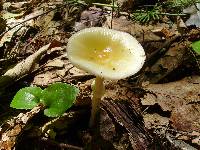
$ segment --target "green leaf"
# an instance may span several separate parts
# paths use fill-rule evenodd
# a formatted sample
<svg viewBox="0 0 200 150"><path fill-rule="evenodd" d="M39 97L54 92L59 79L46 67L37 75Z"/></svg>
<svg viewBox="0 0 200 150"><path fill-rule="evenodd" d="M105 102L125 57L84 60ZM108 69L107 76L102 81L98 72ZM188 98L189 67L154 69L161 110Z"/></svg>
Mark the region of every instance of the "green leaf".
<svg viewBox="0 0 200 150"><path fill-rule="evenodd" d="M198 41L196 41L192 43L192 47L194 51L198 54L200 54L200 40Z"/></svg>
<svg viewBox="0 0 200 150"><path fill-rule="evenodd" d="M73 101L74 102L79 91L76 87L63 83L56 83L51 85L44 90L43 89L42 95L41 102L48 108L44 110L44 114L49 117L56 117L61 115L69 108L73 105Z"/></svg>
<svg viewBox="0 0 200 150"><path fill-rule="evenodd" d="M18 109L31 109L36 106L37 106L40 100L41 95L42 91L42 89L38 87L25 87L27 88L23 88L18 91L14 97L10 105L10 107Z"/></svg>

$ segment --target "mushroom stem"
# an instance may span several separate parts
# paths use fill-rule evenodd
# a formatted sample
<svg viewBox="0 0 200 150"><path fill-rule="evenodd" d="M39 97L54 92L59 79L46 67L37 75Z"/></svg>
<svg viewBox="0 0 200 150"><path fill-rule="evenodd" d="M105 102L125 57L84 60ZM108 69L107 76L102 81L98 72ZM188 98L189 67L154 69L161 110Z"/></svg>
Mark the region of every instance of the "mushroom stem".
<svg viewBox="0 0 200 150"><path fill-rule="evenodd" d="M94 86L93 84L92 87L93 94L92 101L92 107L91 114L90 123L90 127L93 127L94 126L96 121L97 121L98 117L97 115L99 114L100 106L101 99L105 92L105 87L103 81L105 80L101 77L97 76L95 80Z"/></svg>

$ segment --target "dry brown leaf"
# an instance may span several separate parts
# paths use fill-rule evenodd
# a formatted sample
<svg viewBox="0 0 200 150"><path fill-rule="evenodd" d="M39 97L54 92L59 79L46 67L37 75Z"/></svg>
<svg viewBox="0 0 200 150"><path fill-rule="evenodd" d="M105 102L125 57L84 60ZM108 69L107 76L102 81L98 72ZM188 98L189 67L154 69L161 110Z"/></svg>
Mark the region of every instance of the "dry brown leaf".
<svg viewBox="0 0 200 150"><path fill-rule="evenodd" d="M104 20L105 20L102 9L94 7L90 7L89 10L86 10L81 13L80 20L79 22L76 22L74 27L76 31L78 31L85 28L97 26L101 26L101 25L103 21Z"/></svg>
<svg viewBox="0 0 200 150"><path fill-rule="evenodd" d="M26 113L25 114L21 113L16 117L15 117L3 124L1 129L0 130L1 134L2 133L0 141L0 149L3 150L10 150L14 148L16 141L18 137L21 133L29 120L41 110L44 108L42 106L38 106L36 107L35 107L30 111ZM2 127L6 126L6 128L5 129Z"/></svg>
<svg viewBox="0 0 200 150"><path fill-rule="evenodd" d="M162 40L162 36L155 34L154 33L155 30L161 29L166 28L164 29L169 29L168 31L171 34L177 34L177 32L175 32L176 28L176 26L173 26L170 30L169 27L169 25L164 23L158 23L153 26L151 25L142 25L138 23L136 23L127 19L127 17L123 16L119 17L121 18L113 18L112 21L112 28L118 30L130 33L131 34L135 37L141 42L152 41L157 41ZM108 27L110 28L111 22L111 18L108 17L106 22L105 22L103 26ZM158 41L156 44L158 45Z"/></svg>
<svg viewBox="0 0 200 150"><path fill-rule="evenodd" d="M2 76L0 78L0 87L3 88L7 87L8 86L13 83L13 81L19 80L21 78L31 73L37 67L35 67L41 56L51 47L53 47L51 44L51 43L42 47L36 52L28 57L24 60L16 65L16 66L9 70Z"/></svg>
<svg viewBox="0 0 200 150"><path fill-rule="evenodd" d="M111 142L116 134L116 131L114 123L113 124L112 120L104 109L103 108L99 111L101 111L100 114L100 133L103 139L107 141L110 141Z"/></svg>
<svg viewBox="0 0 200 150"><path fill-rule="evenodd" d="M143 88L147 91L147 94L141 100L142 104L145 105L152 105L156 104L156 103L160 105L163 111L171 111L175 108L180 108L180 107L189 103L200 102L200 90L199 92L200 86L200 76L195 76L191 77L188 77L183 79L179 81L162 84L150 84Z"/></svg>
<svg viewBox="0 0 200 150"><path fill-rule="evenodd" d="M146 128L149 129L163 129L165 128L166 130L169 123L169 118L165 117L163 117L155 113L153 114L147 114L143 115L144 123ZM165 131L164 132L165 134Z"/></svg>
<svg viewBox="0 0 200 150"><path fill-rule="evenodd" d="M180 150L178 149L183 150L198 150L192 146L181 140L179 140L175 139L173 135L168 133L166 133L166 137L168 141L172 144L174 148Z"/></svg>
<svg viewBox="0 0 200 150"><path fill-rule="evenodd" d="M192 142L192 143L197 144L200 146L200 136L198 137L193 139Z"/></svg>
<svg viewBox="0 0 200 150"><path fill-rule="evenodd" d="M187 105L184 105L180 107L178 107L172 111L172 115L171 115L170 119L172 123L172 125L175 129L183 131L191 132L193 131L200 132L200 104L191 104Z"/></svg>
<svg viewBox="0 0 200 150"><path fill-rule="evenodd" d="M44 86L42 87L49 86L47 85L57 82L59 82L63 79L60 79L60 78L56 72L57 71L45 71L44 73L37 75L34 77L34 81L31 83L38 86Z"/></svg>
<svg viewBox="0 0 200 150"><path fill-rule="evenodd" d="M157 61L148 69L148 73L145 77L145 80L149 81L151 83L156 83L160 81L179 67L185 63L185 59L186 60L190 57L188 48L190 44L190 42L186 41L180 41L182 42L174 43L173 43L169 49L167 51L164 56L160 57L158 61Z"/></svg>
<svg viewBox="0 0 200 150"><path fill-rule="evenodd" d="M118 0L114 3L117 3L117 5L120 9L121 10L126 11L132 8L133 8L134 4L135 1L133 0Z"/></svg>
<svg viewBox="0 0 200 150"><path fill-rule="evenodd" d="M64 62L63 61L59 59L54 59L56 60L53 60L47 63L46 66L47 67L52 67L63 68L64 66Z"/></svg>
<svg viewBox="0 0 200 150"><path fill-rule="evenodd" d="M51 62L50 65L52 67L57 67L50 70L48 70L49 64L49 63L44 66L45 69L46 67L46 71L44 68L43 72L42 72L34 77L34 79L32 83L35 85L42 86L46 86L52 83L61 81L65 80L65 82L68 81L70 82L71 80L76 79L82 76L84 77L87 73L75 67L67 60L62 60L63 58L65 59L68 57L65 55L61 55L63 56L58 57L54 63L52 64ZM59 66L59 71L58 69Z"/></svg>

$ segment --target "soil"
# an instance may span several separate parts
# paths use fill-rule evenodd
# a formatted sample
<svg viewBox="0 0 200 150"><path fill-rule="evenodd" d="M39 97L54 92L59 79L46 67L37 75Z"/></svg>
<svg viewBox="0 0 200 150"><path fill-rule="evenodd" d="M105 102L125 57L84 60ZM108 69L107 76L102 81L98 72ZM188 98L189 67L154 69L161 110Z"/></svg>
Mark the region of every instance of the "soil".
<svg viewBox="0 0 200 150"><path fill-rule="evenodd" d="M84 149L95 150L175 150L195 150L200 149L200 76L199 78L200 63L199 54L192 49L191 44L200 39L200 30L198 26L186 24L197 11L188 16L181 10L178 15L169 15L174 13L180 6L175 9L169 10L166 6L170 2L166 0L160 1L152 1L151 5L145 1L129 1L120 0L113 3L118 8L112 9L112 5L107 1L99 3L91 1L64 1L60 0L56 1L37 0L27 1L3 1L0 4L0 35L0 133L0 150L62 150L66 149L73 150L80 150ZM115 81L105 80L105 93L101 101L100 108L95 127L89 127L92 92L91 85L96 77L73 66L67 58L67 43L70 36L85 28L94 27L94 26L110 28L128 33L135 37L142 45L146 54L146 61L142 69L136 74L125 79ZM43 89L56 82L68 83L79 88L79 93L72 107L67 110L63 115L54 118L44 116L43 111L45 109L43 105L39 105L30 110L19 110L11 108L10 104L15 94L22 88L30 86L37 86ZM156 19L153 16L148 22L142 22L132 17L138 8L143 10L158 6L160 11L165 14ZM190 9L188 5L181 5L181 7Z"/></svg>

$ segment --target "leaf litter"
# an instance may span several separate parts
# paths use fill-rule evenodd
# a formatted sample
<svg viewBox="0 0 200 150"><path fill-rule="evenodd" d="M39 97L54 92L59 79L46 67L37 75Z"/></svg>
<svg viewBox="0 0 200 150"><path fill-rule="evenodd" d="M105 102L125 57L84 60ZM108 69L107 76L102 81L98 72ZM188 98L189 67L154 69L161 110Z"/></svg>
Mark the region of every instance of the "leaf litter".
<svg viewBox="0 0 200 150"><path fill-rule="evenodd" d="M198 63L198 57L191 52L190 43L199 38L199 28L194 28L188 31L184 27L184 32L176 22L171 26L169 17L163 17L161 21L153 24L141 24L134 21L130 20L126 13L114 14L112 19L110 10L103 7L94 7L84 8L82 4L71 4L62 1L53 1L5 2L3 10L3 23L1 23L0 49L1 53L0 60L1 77L0 84L1 90L0 94L2 111L0 111L2 117L0 149L23 148L19 145L23 145L25 150L30 143L24 144L31 138L39 140L41 144L34 146L46 149L67 148L81 149L87 145L96 146L90 143L95 143L95 138L106 148L113 149L153 149L157 146L166 143L169 148L192 149L198 149L200 146L200 127L199 108L200 96L199 91L200 83ZM127 79L113 82L105 81L107 91L102 102L100 128L100 137L93 137L87 126L89 120L91 97L91 86L94 76L84 72L74 67L68 60L66 54L66 46L68 38L75 32L87 27L98 26L111 27L112 21L112 28L130 33L138 39L144 47L147 55L147 62L144 67L138 75ZM60 117L52 119L42 117L40 113L31 111L26 112L18 116L13 109L14 115L7 114L3 112L8 110L9 101L13 94L9 93L10 88L14 87L13 91L18 91L21 87L15 85L21 85L23 88L25 81L29 85L36 85L43 88L54 82L64 82L77 85L80 89L80 93L73 108ZM157 138L165 141L161 144L157 140ZM17 140L21 137L21 141Z"/></svg>

